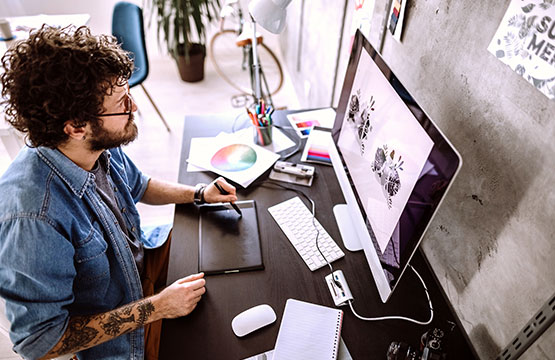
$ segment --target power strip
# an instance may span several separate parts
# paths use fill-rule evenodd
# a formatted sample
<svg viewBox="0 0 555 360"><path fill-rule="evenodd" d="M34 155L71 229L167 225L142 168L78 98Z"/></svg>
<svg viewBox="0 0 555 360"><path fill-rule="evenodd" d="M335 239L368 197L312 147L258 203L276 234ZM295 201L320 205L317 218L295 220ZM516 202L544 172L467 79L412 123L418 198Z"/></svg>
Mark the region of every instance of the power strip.
<svg viewBox="0 0 555 360"><path fill-rule="evenodd" d="M329 289L332 297L336 306L340 306L347 305L349 300L354 300L350 290L343 273L342 270L337 270L332 273L326 276L325 279Z"/></svg>
<svg viewBox="0 0 555 360"><path fill-rule="evenodd" d="M541 335L555 320L555 293L551 297L543 306L532 318L517 335L496 358L496 360L511 360L519 358Z"/></svg>

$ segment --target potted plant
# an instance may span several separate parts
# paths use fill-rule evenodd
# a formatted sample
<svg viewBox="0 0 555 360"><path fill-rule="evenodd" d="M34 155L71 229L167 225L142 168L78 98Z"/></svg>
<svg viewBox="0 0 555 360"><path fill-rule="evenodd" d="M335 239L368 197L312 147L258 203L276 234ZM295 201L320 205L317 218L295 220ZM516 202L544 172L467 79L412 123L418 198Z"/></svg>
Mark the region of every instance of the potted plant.
<svg viewBox="0 0 555 360"><path fill-rule="evenodd" d="M156 15L158 40L160 44L164 39L168 51L176 61L182 81L193 82L202 80L204 76L204 60L206 52L206 26L215 19L220 7L219 0L149 0L151 15Z"/></svg>

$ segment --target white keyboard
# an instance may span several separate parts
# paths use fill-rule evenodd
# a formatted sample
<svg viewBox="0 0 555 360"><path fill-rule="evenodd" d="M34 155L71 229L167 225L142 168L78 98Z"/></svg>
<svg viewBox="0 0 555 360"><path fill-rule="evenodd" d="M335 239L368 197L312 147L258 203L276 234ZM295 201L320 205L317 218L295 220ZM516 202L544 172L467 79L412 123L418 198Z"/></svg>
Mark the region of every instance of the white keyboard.
<svg viewBox="0 0 555 360"><path fill-rule="evenodd" d="M328 264L319 252L316 246L316 238L317 232L312 221L313 217L312 213L298 196L268 208L268 210L311 271L316 270ZM330 263L344 256L344 253L315 218L315 223L319 233L318 240L318 245L320 249Z"/></svg>

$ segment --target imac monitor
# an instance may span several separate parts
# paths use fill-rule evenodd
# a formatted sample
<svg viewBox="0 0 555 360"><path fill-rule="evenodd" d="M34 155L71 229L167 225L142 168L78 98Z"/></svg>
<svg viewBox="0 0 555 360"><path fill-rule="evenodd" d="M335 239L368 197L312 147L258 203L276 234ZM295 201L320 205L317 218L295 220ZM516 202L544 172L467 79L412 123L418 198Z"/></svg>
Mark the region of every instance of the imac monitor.
<svg viewBox="0 0 555 360"><path fill-rule="evenodd" d="M455 149L407 91L380 56L358 30L354 42L332 132L334 146L330 146L330 156L347 204L336 205L334 212L346 247L350 250L363 249L382 300L386 302L400 279L462 163L462 159Z"/></svg>

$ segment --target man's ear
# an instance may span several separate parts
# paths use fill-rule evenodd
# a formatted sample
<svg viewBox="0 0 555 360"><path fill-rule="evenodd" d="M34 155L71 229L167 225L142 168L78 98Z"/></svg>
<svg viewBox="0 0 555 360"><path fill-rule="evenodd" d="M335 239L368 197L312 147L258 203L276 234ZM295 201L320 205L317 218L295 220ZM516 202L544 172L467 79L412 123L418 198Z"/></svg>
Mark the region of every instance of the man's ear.
<svg viewBox="0 0 555 360"><path fill-rule="evenodd" d="M70 121L66 121L64 125L64 132L71 138L77 140L84 140L86 132L86 126L76 126L74 122Z"/></svg>

